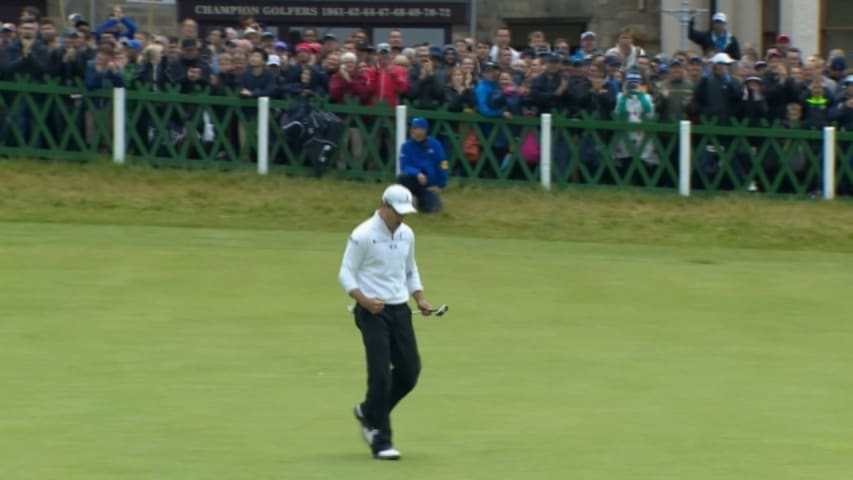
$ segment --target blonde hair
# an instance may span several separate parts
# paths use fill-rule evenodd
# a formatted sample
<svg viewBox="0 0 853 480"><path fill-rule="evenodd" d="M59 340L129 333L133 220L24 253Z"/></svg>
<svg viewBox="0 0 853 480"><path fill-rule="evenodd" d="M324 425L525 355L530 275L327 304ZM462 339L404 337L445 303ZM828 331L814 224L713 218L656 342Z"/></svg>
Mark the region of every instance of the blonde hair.
<svg viewBox="0 0 853 480"><path fill-rule="evenodd" d="M144 62L152 62L153 55L157 54L162 55L164 48L161 44L150 44L144 48L141 54L141 60Z"/></svg>

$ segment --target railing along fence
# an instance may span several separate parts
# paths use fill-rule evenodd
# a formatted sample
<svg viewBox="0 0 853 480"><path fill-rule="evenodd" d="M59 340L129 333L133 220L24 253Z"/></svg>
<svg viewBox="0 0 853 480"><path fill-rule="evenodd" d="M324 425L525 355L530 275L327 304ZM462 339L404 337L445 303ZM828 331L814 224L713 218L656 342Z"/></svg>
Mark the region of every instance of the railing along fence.
<svg viewBox="0 0 853 480"><path fill-rule="evenodd" d="M408 134L408 119L421 116L430 121L430 133L444 144L454 179L462 183L537 183L546 189L576 185L662 189L688 196L697 191L754 191L780 194L817 195L830 200L840 193L853 194L853 132L839 132L831 126L821 130L781 129L774 125L755 127L736 122L726 126L705 122L660 123L653 121L634 123L585 117L571 118L556 114L495 119L469 113L414 109L403 105L395 107L329 103L325 98L302 101L241 98L233 95L213 95L206 93L155 92L120 88L89 91L82 86L0 81L0 155L86 161L99 156L110 156L117 163L144 163L159 167L235 169L252 167L261 175L277 172L299 175L322 175L331 172L343 177L376 180L391 180L399 170L399 149ZM309 112L323 112L326 123L301 122Z"/></svg>

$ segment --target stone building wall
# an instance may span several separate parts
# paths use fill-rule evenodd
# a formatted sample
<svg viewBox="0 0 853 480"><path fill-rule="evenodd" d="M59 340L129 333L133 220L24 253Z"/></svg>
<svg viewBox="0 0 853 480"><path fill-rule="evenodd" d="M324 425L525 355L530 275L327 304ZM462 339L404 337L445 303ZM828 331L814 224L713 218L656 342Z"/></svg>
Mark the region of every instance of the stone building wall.
<svg viewBox="0 0 853 480"><path fill-rule="evenodd" d="M559 21L561 19L584 20L588 22L588 29L597 32L601 43L609 47L614 45L618 30L627 26L632 28L638 38L638 42L651 51L658 51L660 43L660 0L482 0L478 0L478 18L477 31L478 37L490 37L495 28L505 21L516 19L538 19ZM523 37L528 32L517 32ZM638 8L644 3L644 9Z"/></svg>

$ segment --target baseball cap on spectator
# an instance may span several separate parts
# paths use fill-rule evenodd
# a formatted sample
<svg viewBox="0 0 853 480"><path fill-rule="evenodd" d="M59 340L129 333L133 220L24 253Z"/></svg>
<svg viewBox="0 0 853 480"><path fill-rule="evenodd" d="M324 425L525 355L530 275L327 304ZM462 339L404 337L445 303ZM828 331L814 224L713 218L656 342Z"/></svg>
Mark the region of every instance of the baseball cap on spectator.
<svg viewBox="0 0 853 480"><path fill-rule="evenodd" d="M767 62L760 60L756 62L755 61L754 68L756 69L767 68L768 66Z"/></svg>
<svg viewBox="0 0 853 480"><path fill-rule="evenodd" d="M684 66L684 62L679 58L674 58L670 63L666 64L665 65L669 68L678 67L682 67Z"/></svg>
<svg viewBox="0 0 853 480"><path fill-rule="evenodd" d="M486 72L495 69L499 69L498 65L495 63L491 62L487 62L483 64L482 68L482 72Z"/></svg>
<svg viewBox="0 0 853 480"><path fill-rule="evenodd" d="M694 55L688 59L688 64L694 64L702 65L704 62L702 57L697 55Z"/></svg>
<svg viewBox="0 0 853 480"><path fill-rule="evenodd" d="M455 47L451 44L447 44L442 48L442 52L445 53L451 51L455 53L457 51Z"/></svg>
<svg viewBox="0 0 853 480"><path fill-rule="evenodd" d="M354 53L350 52L346 52L342 54L340 58L341 62L353 62L357 61L357 57Z"/></svg>
<svg viewBox="0 0 853 480"><path fill-rule="evenodd" d="M840 57L835 57L837 58L833 58L830 64L830 69L836 71L845 71L847 68L846 63L844 58Z"/></svg>
<svg viewBox="0 0 853 480"><path fill-rule="evenodd" d="M780 34L776 37L776 43L791 43L791 39L790 35L784 33Z"/></svg>
<svg viewBox="0 0 853 480"><path fill-rule="evenodd" d="M191 38L184 38L186 39L182 39L180 45L182 50L183 49L193 49L198 48L198 44L196 40Z"/></svg>
<svg viewBox="0 0 853 480"><path fill-rule="evenodd" d="M322 52L323 48L322 44L317 42L311 42L309 43L308 44L309 48L311 48L313 52L314 53L318 53Z"/></svg>
<svg viewBox="0 0 853 480"><path fill-rule="evenodd" d="M249 36L250 35L257 35L258 33L258 31L253 28L248 28L244 30L243 35L244 38Z"/></svg>
<svg viewBox="0 0 853 480"><path fill-rule="evenodd" d="M727 23L727 17L725 13L719 12L715 13L712 17L712 22L719 23Z"/></svg>
<svg viewBox="0 0 853 480"><path fill-rule="evenodd" d="M143 51L142 50L142 46L140 42L136 40L124 38L122 38L120 42L123 45L137 52Z"/></svg>
<svg viewBox="0 0 853 480"><path fill-rule="evenodd" d="M91 26L89 22L88 22L84 19L79 19L74 23L74 27L78 29L82 26L90 27Z"/></svg>
<svg viewBox="0 0 853 480"><path fill-rule="evenodd" d="M626 75L625 79L627 83L641 83L642 81L642 75L636 72L632 71Z"/></svg>
<svg viewBox="0 0 853 480"><path fill-rule="evenodd" d="M280 67L281 65L281 60L279 56L277 55L270 55L267 61L267 66L273 66Z"/></svg>
<svg viewBox="0 0 853 480"><path fill-rule="evenodd" d="M336 41L337 40L335 35L331 33L327 33L323 36L323 40L324 42L327 41L332 40Z"/></svg>
<svg viewBox="0 0 853 480"><path fill-rule="evenodd" d="M357 51L367 52L372 50L372 48L368 43L364 42L361 42L357 44Z"/></svg>
<svg viewBox="0 0 853 480"><path fill-rule="evenodd" d="M67 17L68 23L73 24L77 22L78 20L82 19L82 15L79 13L77 13L76 12L71 14Z"/></svg>
<svg viewBox="0 0 853 480"><path fill-rule="evenodd" d="M724 64L728 65L734 63L734 60L726 53L718 53L711 58L711 62L714 64Z"/></svg>
<svg viewBox="0 0 853 480"><path fill-rule="evenodd" d="M844 79L842 83L845 85L849 85L853 84L853 74L849 75Z"/></svg>
<svg viewBox="0 0 853 480"><path fill-rule="evenodd" d="M384 42L379 44L376 47L376 51L379 53L390 53L391 49L390 44Z"/></svg>
<svg viewBox="0 0 853 480"><path fill-rule="evenodd" d="M756 75L751 75L746 77L745 82L756 81L760 83L762 81L761 77L760 77Z"/></svg>
<svg viewBox="0 0 853 480"><path fill-rule="evenodd" d="M11 23L5 23L2 25L2 29L0 29L0 31L6 32L7 31L15 32L16 30L16 25Z"/></svg>
<svg viewBox="0 0 853 480"><path fill-rule="evenodd" d="M583 42L583 40L592 39L596 39L598 35L594 32L590 31L586 31L581 34L580 38Z"/></svg>
<svg viewBox="0 0 853 480"><path fill-rule="evenodd" d="M431 57L442 57L442 54L441 47L435 46L431 46L429 49L429 53Z"/></svg>
<svg viewBox="0 0 853 480"><path fill-rule="evenodd" d="M550 49L545 45L540 45L535 48L535 50L536 56L541 57L547 57L550 53Z"/></svg>
<svg viewBox="0 0 853 480"><path fill-rule="evenodd" d="M294 50L298 53L302 52L309 53L313 53L313 50L309 44L305 42L300 42L302 43L297 44Z"/></svg>
<svg viewBox="0 0 853 480"><path fill-rule="evenodd" d="M64 28L63 35L65 37L72 37L79 36L79 32L76 29L69 27L65 29Z"/></svg>
<svg viewBox="0 0 853 480"><path fill-rule="evenodd" d="M766 54L766 59L768 60L773 57L777 57L781 58L782 56L780 51L774 48L768 49L768 50Z"/></svg>
<svg viewBox="0 0 853 480"><path fill-rule="evenodd" d="M269 38L275 38L275 34L273 32L265 31L264 31L261 36L266 39Z"/></svg>
<svg viewBox="0 0 853 480"><path fill-rule="evenodd" d="M606 56L605 59L605 64L609 66L621 66L622 62L620 58L615 56L610 55L612 56Z"/></svg>
<svg viewBox="0 0 853 480"><path fill-rule="evenodd" d="M273 48L276 50L287 50L288 48L288 44L282 41L277 41L273 44Z"/></svg>
<svg viewBox="0 0 853 480"><path fill-rule="evenodd" d="M411 127L413 128L417 128L428 129L429 125L428 121L424 118L420 117L415 117L411 122Z"/></svg>
<svg viewBox="0 0 853 480"><path fill-rule="evenodd" d="M530 47L528 47L521 52L521 57L526 58L531 58L531 59L536 57L536 52L534 48Z"/></svg>

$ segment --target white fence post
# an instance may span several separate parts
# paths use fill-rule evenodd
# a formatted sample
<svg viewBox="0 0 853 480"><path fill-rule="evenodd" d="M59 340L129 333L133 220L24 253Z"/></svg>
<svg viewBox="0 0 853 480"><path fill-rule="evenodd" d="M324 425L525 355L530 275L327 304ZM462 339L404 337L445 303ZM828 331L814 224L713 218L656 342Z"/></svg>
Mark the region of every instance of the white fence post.
<svg viewBox="0 0 853 480"><path fill-rule="evenodd" d="M824 128L823 145L823 199L830 200L835 198L836 182L836 174L835 170L836 156L836 127L829 126Z"/></svg>
<svg viewBox="0 0 853 480"><path fill-rule="evenodd" d="M552 159L552 115L549 113L542 113L540 120L541 129L540 142L540 179L542 187L547 190L551 190L552 173L551 175Z"/></svg>
<svg viewBox="0 0 853 480"><path fill-rule="evenodd" d="M396 171L396 175L401 174L400 154L401 146L405 143L407 136L407 109L406 105L398 105L395 110L396 127L395 130L395 140L396 150L395 155Z"/></svg>
<svg viewBox="0 0 853 480"><path fill-rule="evenodd" d="M122 164L125 162L126 148L126 92L124 88L113 88L112 110L113 114L113 159L115 164Z"/></svg>
<svg viewBox="0 0 853 480"><path fill-rule="evenodd" d="M679 194L683 196L690 196L691 187L692 163L691 159L692 153L691 121L680 121L679 130Z"/></svg>
<svg viewBox="0 0 853 480"><path fill-rule="evenodd" d="M259 175L267 175L269 167L269 123L270 101L269 97L258 97L258 113L257 150L257 170Z"/></svg>

